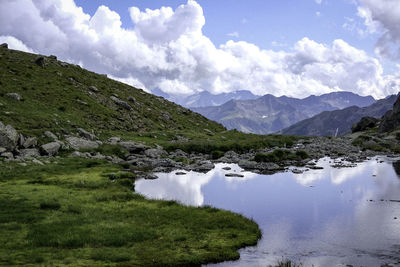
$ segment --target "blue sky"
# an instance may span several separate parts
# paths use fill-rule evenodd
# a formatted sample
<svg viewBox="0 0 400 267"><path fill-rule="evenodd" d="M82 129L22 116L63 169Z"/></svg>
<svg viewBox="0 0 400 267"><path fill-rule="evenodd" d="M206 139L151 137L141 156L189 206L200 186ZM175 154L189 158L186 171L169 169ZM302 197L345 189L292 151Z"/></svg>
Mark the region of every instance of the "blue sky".
<svg viewBox="0 0 400 267"><path fill-rule="evenodd" d="M351 45L373 54L376 36L362 36L343 27L349 17L362 24L362 20L357 15L357 7L352 0L325 0L319 4L314 0L208 0L199 0L198 3L202 6L206 22L203 31L217 46L231 39L248 41L264 49L280 49L287 50L293 44L304 37L308 37L316 42L329 43L336 39L343 39ZM97 1L78 0L74 1L88 13L93 15L101 4L109 7L120 15L124 27L133 28L133 24L129 17L128 7L135 6L142 10L148 9L157 9L163 6L169 6L175 8L188 2L184 0L177 1L147 0L101 0ZM227 35L236 32L240 35L238 37Z"/></svg>
<svg viewBox="0 0 400 267"><path fill-rule="evenodd" d="M161 91L177 98L205 91L214 94L248 90L257 95L271 94L278 96L304 97L338 91L349 91L362 95L370 95L379 98L400 92L400 11L399 0L196 0L175 0L171 1L151 0L101 0L97 1L77 0L3 0L0 12L0 41L9 43L10 47L31 52L56 55L61 59L81 66L151 92Z"/></svg>

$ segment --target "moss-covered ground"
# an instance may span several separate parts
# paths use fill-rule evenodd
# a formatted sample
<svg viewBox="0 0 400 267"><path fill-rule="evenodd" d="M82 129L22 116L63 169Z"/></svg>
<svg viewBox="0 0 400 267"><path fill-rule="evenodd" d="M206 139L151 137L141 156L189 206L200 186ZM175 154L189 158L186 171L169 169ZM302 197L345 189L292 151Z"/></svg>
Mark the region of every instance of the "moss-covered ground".
<svg viewBox="0 0 400 267"><path fill-rule="evenodd" d="M148 200L133 192L133 184L132 175L121 175L123 172L119 166L87 159L67 158L54 159L52 163L42 166L33 164L23 167L15 163L1 163L0 168L0 245L0 265L9 266L35 266L163 266L198 265L202 263L236 259L240 256L236 249L246 246L256 244L261 235L257 224L243 216L209 207L187 207L172 201L160 201ZM109 172L120 174L113 177ZM109 177L118 178L112 181Z"/></svg>

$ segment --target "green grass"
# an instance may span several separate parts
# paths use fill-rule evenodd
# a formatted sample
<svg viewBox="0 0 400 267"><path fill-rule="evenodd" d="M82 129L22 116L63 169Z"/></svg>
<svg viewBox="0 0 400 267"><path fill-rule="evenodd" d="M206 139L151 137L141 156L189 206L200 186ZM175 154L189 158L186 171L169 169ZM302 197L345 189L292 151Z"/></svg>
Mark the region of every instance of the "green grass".
<svg viewBox="0 0 400 267"><path fill-rule="evenodd" d="M246 152L252 149L277 146L281 147L286 146L290 147L297 139L296 137L275 135L266 136L250 134L245 134L235 131L227 131L223 126L187 109L138 89L70 64L61 65L59 61L46 57L46 67L39 67L33 61L39 56L32 54L6 49L0 49L0 64L2 68L0 74L0 121L11 125L26 136L34 136L39 137L39 145L52 140L43 136L44 131L49 130L62 136L66 133L71 134L76 134L76 128L80 127L93 132L103 141L112 136L118 136L125 140L141 141L153 146L158 144L169 150L181 149L187 152L211 153L216 151L225 152L231 150L238 152ZM122 157L126 152L116 146L104 145L96 150L106 155L117 155ZM109 97L116 93L121 100L128 102L134 110L130 111L117 106ZM17 101L6 96L6 93L19 93L25 101ZM100 92L92 92L89 86L96 86ZM130 96L135 97L135 102L127 101ZM81 104L83 100L87 105ZM214 153L215 157L220 156Z"/></svg>
<svg viewBox="0 0 400 267"><path fill-rule="evenodd" d="M284 160L301 160L306 159L310 157L307 152L303 151L304 150L299 150L294 153L287 150L279 149L277 149L272 152L267 154L259 153L255 154L254 160L257 162L276 162L274 163L280 162Z"/></svg>
<svg viewBox="0 0 400 267"><path fill-rule="evenodd" d="M152 201L132 192L133 176L122 171L120 167L102 161L77 158L53 159L57 162L43 166L31 165L24 167L12 163L0 165L0 245L0 265L11 266L31 266L35 265L56 266L162 266L199 265L203 263L237 259L239 255L237 249L250 245L255 245L260 237L260 232L256 223L239 215L209 207L196 208L183 206L173 201Z"/></svg>

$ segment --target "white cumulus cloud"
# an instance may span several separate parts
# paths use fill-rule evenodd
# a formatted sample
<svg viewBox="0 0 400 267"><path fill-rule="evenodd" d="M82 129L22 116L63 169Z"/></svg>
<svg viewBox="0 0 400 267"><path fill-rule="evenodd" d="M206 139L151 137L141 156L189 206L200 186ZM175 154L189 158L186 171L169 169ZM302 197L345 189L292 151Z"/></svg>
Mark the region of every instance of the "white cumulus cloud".
<svg viewBox="0 0 400 267"><path fill-rule="evenodd" d="M381 55L396 60L400 59L400 2L397 0L358 0L361 4L358 8L358 15L364 19L364 23L369 33L377 33L381 35L377 42L376 47L376 52Z"/></svg>
<svg viewBox="0 0 400 267"><path fill-rule="evenodd" d="M106 6L100 6L92 17L87 14L71 0L2 0L0 12L0 37L18 49L56 55L61 59L77 64L94 71L107 74L115 79L137 86L149 91L159 90L177 96L187 95L206 90L212 93L228 92L247 89L258 95L269 94L303 97L313 94L319 94L342 90L379 97L398 92L400 88L400 74L384 75L380 62L375 58L339 39L329 44L318 43L305 37L293 45L289 52L268 50L264 50L253 44L242 41L229 41L217 48L202 31L205 21L202 8L196 1L191 0L175 9L168 7L152 10L141 10L136 7L129 7L130 18L135 26L126 29L122 24L119 14L111 10Z"/></svg>

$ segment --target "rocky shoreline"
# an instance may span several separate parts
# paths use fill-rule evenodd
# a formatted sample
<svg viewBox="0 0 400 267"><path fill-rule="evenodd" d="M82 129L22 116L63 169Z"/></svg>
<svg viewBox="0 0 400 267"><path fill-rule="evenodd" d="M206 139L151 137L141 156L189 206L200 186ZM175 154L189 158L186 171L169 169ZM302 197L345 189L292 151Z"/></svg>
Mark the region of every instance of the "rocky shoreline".
<svg viewBox="0 0 400 267"><path fill-rule="evenodd" d="M377 155L382 155L382 151L362 150L357 146L352 145L352 140L351 136L337 137L313 137L302 139L289 148L267 148L240 154L233 151L226 152L219 159L213 159L211 155L198 153L187 153L179 149L174 151L168 152L160 146L151 147L141 143L123 140L119 137L112 137L102 143L95 134L78 127L75 135L57 135L49 131L44 132L43 139L52 141L39 145L39 139L32 137L27 137L20 134L10 125L6 126L0 122L0 157L6 162L18 162L21 166L25 166L29 163L40 164L45 164L50 162L52 158L60 157L61 152L64 156L106 160L112 163L124 165L125 169L134 172L137 177L152 179L156 178L153 172L170 172L177 169L186 171L207 172L215 167L215 163L235 163L245 170L263 174L267 174L282 171L289 166L300 166L312 169L318 169L314 162L320 158L328 156L333 159L341 157L342 161L336 161L335 167L349 167L345 162L353 163L360 162ZM308 158L300 160L284 160L277 162L257 162L253 159L257 153L268 154L277 149L282 149L290 152L303 151L307 153ZM110 155L104 155L94 150L104 144L121 147L127 152L124 156ZM395 152L384 153L392 157L399 156Z"/></svg>

